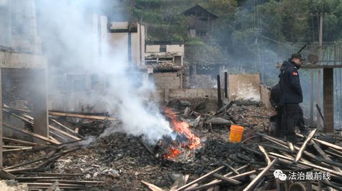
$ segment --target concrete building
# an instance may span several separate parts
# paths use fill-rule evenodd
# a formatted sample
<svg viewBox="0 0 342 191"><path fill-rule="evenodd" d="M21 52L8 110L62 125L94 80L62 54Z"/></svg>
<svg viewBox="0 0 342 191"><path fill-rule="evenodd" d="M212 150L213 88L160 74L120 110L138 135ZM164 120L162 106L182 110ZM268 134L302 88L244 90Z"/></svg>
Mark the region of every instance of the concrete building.
<svg viewBox="0 0 342 191"><path fill-rule="evenodd" d="M119 49L127 50L127 53L128 61L140 67L144 66L145 41L145 29L144 25L141 24L136 22L111 22L109 23L108 32L108 38L110 46L114 49L121 48ZM127 43L122 44L121 41L126 41Z"/></svg>
<svg viewBox="0 0 342 191"><path fill-rule="evenodd" d="M183 61L184 57L184 44L179 43L175 44L169 43L149 43L151 44L146 44L145 63L147 65L151 65L160 64L166 62L171 62L177 66L182 66L184 65Z"/></svg>
<svg viewBox="0 0 342 191"><path fill-rule="evenodd" d="M184 44L173 43L163 42L156 42L154 43L150 43L146 45L145 62L146 66L148 69L149 73L154 73L150 75L152 76L157 88L160 90L169 89L176 89L183 88L184 81L183 70L184 62L183 64L184 54Z"/></svg>
<svg viewBox="0 0 342 191"><path fill-rule="evenodd" d="M0 80L0 103L1 107L5 104L13 108L19 107L28 107L32 112L34 120L33 132L42 136L49 137L48 122L47 99L46 66L46 61L45 57L41 55L41 47L39 37L37 32L36 5L34 0L0 0L0 7ZM2 136L3 132L7 136L15 134L8 125L4 125L3 121L18 128L21 126L16 123L13 124L9 116L3 115L2 109L0 109L0 166L2 166Z"/></svg>

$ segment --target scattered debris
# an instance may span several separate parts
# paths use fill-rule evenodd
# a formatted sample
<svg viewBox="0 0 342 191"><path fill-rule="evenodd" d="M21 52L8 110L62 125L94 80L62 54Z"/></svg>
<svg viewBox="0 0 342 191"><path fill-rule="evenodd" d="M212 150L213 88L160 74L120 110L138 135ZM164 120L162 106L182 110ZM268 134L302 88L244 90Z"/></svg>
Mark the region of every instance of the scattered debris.
<svg viewBox="0 0 342 191"><path fill-rule="evenodd" d="M175 112L166 111L173 126L186 125L192 132L191 136L182 130L175 134L177 144L187 141L186 145L191 145L191 139L195 140L196 146L199 140L202 147L197 147L189 152L178 147L184 154L165 158L158 148L164 152L174 144L164 139L160 141L167 147L159 144L153 145L147 144L142 137L136 137L118 132L89 141L84 140L89 134L98 136L108 127L120 129L120 123L108 124L111 120L87 119L82 119L75 121L69 116L55 116L50 118L52 127L51 131L57 133L49 139L42 139L42 144L10 137L4 138L5 148L9 150L24 149L19 152L5 152L6 157L4 171L0 176L14 179L18 182L27 184L28 188L42 189L55 188L64 189L83 190L91 187L106 190L151 190L155 191L170 190L203 190L210 189L235 190L269 190L300 184L309 187L301 181L292 181L275 178L273 172L279 170L288 175L292 172L320 172L329 173L329 179L323 180L322 188L341 188L342 148L342 140L337 137L319 133L314 130L307 136L297 134L299 143L293 144L265 134L268 130L270 112L257 103L247 102L229 102L215 112L195 111L196 104L178 101L176 102L183 107L177 107ZM240 143L228 143L229 128L232 123L245 126L244 141ZM27 112L8 110L26 123L31 126L32 120ZM85 127L90 129L81 135L75 130L79 127L79 133ZM36 138L28 129L22 129L18 132L27 133ZM318 181L312 180L310 185L318 185Z"/></svg>

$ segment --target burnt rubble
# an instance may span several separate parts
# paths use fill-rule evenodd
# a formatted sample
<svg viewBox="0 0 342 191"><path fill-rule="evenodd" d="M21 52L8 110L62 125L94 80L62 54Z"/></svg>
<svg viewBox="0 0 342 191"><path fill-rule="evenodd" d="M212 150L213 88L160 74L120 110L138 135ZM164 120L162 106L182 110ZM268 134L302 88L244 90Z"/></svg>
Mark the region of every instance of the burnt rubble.
<svg viewBox="0 0 342 191"><path fill-rule="evenodd" d="M186 101L178 101L183 107L176 106L177 116L180 120L190 123L192 133L201 138L201 147L187 152L178 160L169 160L161 157L169 145L183 143L187 141L186 137L176 133L175 138L165 137L158 143L154 145L147 144L142 137L137 137L118 132L122 124L113 122L108 116L100 115L96 116L88 114L76 116L51 116L50 120L55 120L51 125L60 130L55 130L55 138L46 140L39 144L32 142L8 138L4 140L7 145L24 145L32 147L28 150L5 152L4 172L2 176L27 184L29 188L39 189L56 188L67 190L85 190L89 189L106 190L206 190L215 188L221 190L269 190L299 185L313 190L319 185L322 189L335 188L341 188L342 148L342 141L340 136L319 133L311 130L311 135L304 135L298 134L298 144L292 144L268 135L269 117L271 113L258 103L248 102L229 102L221 108L213 110L209 109L198 113L195 109L199 103L207 109L206 100L194 103ZM312 172L329 173L329 179L318 181L291 180L281 181L275 178L273 173L276 169L287 175L293 172L303 173ZM228 139L230 124L237 124L245 126L244 140L240 143L230 143ZM30 119L21 111L8 110L18 116L30 126ZM110 128L117 129L116 133L112 133L107 136L99 136L104 130ZM89 135L97 137L91 139Z"/></svg>

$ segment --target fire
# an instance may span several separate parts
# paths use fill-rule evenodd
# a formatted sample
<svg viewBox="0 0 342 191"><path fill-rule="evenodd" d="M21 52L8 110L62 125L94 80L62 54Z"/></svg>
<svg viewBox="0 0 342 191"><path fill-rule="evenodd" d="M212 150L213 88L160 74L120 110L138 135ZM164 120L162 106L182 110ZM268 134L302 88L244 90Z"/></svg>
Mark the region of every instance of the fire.
<svg viewBox="0 0 342 191"><path fill-rule="evenodd" d="M175 132L176 132L183 135L188 139L188 143L185 145L181 145L191 150L198 148L200 145L200 138L194 135L191 131L187 122L181 121L178 120L175 112L174 112L169 108L165 108L165 112L166 116L170 118L171 122L171 126ZM180 153L181 155L181 150L173 147L172 146L169 150L168 155L167 153L166 158L170 159L171 158L176 158Z"/></svg>
<svg viewBox="0 0 342 191"><path fill-rule="evenodd" d="M169 159L173 159L178 157L176 156L178 156L182 153L181 150L178 149L174 147L170 147L167 154L164 155L164 158Z"/></svg>

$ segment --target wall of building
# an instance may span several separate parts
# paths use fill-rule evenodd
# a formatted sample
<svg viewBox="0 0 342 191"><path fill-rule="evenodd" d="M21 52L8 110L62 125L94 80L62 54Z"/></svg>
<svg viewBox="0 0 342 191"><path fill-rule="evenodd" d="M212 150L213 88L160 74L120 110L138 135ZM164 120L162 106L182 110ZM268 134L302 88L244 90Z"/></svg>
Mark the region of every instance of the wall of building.
<svg viewBox="0 0 342 191"><path fill-rule="evenodd" d="M160 89L177 89L182 88L182 79L181 75L176 72L172 72L168 73L155 73L151 74L157 88Z"/></svg>
<svg viewBox="0 0 342 191"><path fill-rule="evenodd" d="M260 86L260 101L264 104L267 109L272 109L272 106L270 100L270 89L267 89L269 88L264 85L262 83Z"/></svg>
<svg viewBox="0 0 342 191"><path fill-rule="evenodd" d="M117 32L108 32L107 34L109 42L109 44L112 49L113 53L118 53L118 50L127 57L127 60L129 60L134 64L138 65L139 66L143 66L145 62L144 63L145 53L145 27L142 25L138 23L134 23L137 27L137 31L135 32L128 32L129 28L129 23L127 22L112 22L111 25L110 29L115 30L117 30ZM107 22L106 25L107 27ZM128 39L131 38L130 40Z"/></svg>
<svg viewBox="0 0 342 191"><path fill-rule="evenodd" d="M170 89L168 95L169 99L192 99L203 98L207 98L213 100L217 100L217 89L212 88L210 89L201 88L197 88L195 89Z"/></svg>
<svg viewBox="0 0 342 191"><path fill-rule="evenodd" d="M229 92L228 92L230 101L231 100L245 100L260 101L260 75L258 74L229 74L228 80Z"/></svg>
<svg viewBox="0 0 342 191"><path fill-rule="evenodd" d="M184 44L172 44L168 45L163 45L166 46L166 52L169 53L175 53L180 55L184 55ZM146 53L161 53L160 50L161 45L146 45Z"/></svg>

